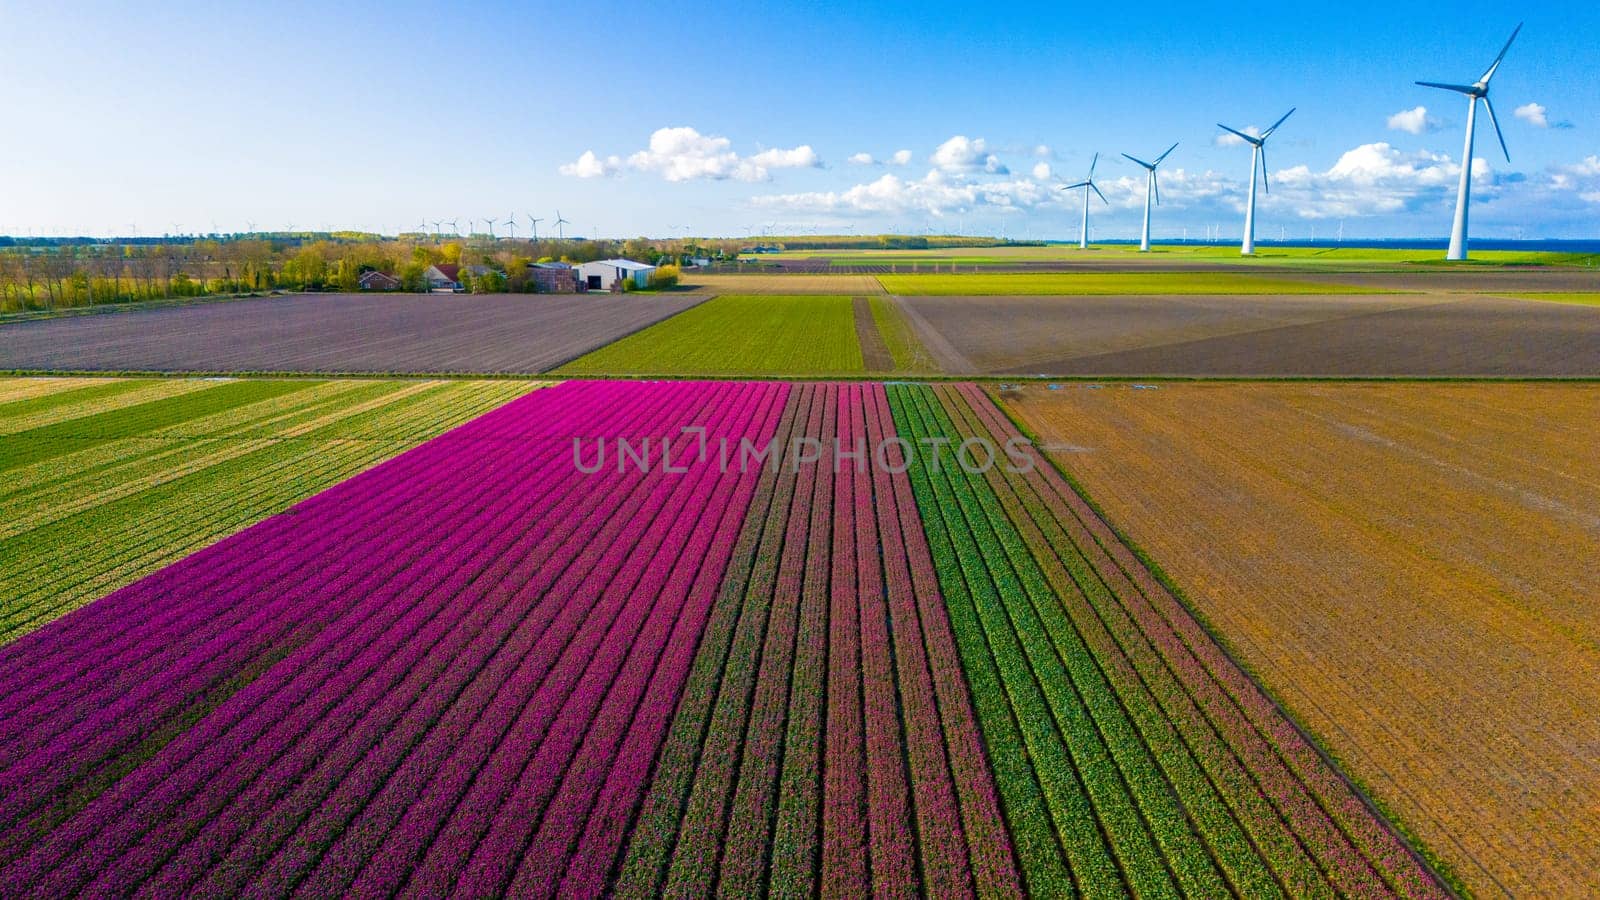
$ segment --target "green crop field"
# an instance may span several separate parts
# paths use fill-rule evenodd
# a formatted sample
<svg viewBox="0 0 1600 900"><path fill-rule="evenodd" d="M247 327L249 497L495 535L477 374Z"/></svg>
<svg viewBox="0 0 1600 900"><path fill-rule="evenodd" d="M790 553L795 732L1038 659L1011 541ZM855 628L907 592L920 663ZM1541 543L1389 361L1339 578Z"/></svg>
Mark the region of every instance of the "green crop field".
<svg viewBox="0 0 1600 900"><path fill-rule="evenodd" d="M1600 293L1567 293L1545 292L1505 294L1520 299L1534 300L1588 306L1600 306Z"/></svg>
<svg viewBox="0 0 1600 900"><path fill-rule="evenodd" d="M529 382L448 382L61 378L0 380L0 608L1 644L531 389Z"/></svg>
<svg viewBox="0 0 1600 900"><path fill-rule="evenodd" d="M1034 274L882 275L878 279L888 293L905 296L961 295L1104 295L1235 294L1306 294L1381 293L1385 291L1354 286L1307 282L1287 278L1227 272L1193 272L1173 273L1107 272L1103 273L1044 273Z"/></svg>
<svg viewBox="0 0 1600 900"><path fill-rule="evenodd" d="M866 370L856 332L852 299L845 296L726 295L718 297L590 353L556 370L559 375L676 375L817 376L859 374Z"/></svg>

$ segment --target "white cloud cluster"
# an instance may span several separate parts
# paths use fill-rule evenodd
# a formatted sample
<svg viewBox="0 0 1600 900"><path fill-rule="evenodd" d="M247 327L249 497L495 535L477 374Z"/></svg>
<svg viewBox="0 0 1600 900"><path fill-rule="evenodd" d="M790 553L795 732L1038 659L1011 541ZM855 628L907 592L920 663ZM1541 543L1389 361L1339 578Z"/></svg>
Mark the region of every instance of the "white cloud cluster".
<svg viewBox="0 0 1600 900"><path fill-rule="evenodd" d="M963 135L956 135L944 142L935 150L930 159L935 168L948 173L972 172L980 170L989 174L1008 174L1009 170L995 154L989 152L987 144L983 138L971 139Z"/></svg>
<svg viewBox="0 0 1600 900"><path fill-rule="evenodd" d="M1551 127L1547 115L1547 108L1536 102L1530 102L1516 108L1513 113L1515 117L1535 127L1543 129Z"/></svg>
<svg viewBox="0 0 1600 900"><path fill-rule="evenodd" d="M1000 211L1016 211L1040 206L1054 201L1052 187L1030 180L978 181L933 168L922 179L905 179L893 174L885 174L870 183L859 184L842 191L812 192L758 196L751 201L759 207L811 213L903 214L925 214L937 217L982 207Z"/></svg>
<svg viewBox="0 0 1600 900"><path fill-rule="evenodd" d="M1224 131L1213 138L1213 144L1218 147L1235 147L1245 145L1247 141L1232 132ZM1262 131L1261 126L1251 125L1240 130L1253 137L1259 137Z"/></svg>
<svg viewBox="0 0 1600 900"><path fill-rule="evenodd" d="M861 165L868 166L878 164L877 160L869 153L865 152L858 152L848 157L847 162L854 165Z"/></svg>
<svg viewBox="0 0 1600 900"><path fill-rule="evenodd" d="M1548 187L1555 192L1572 194L1588 204L1600 204L1600 156L1590 155L1579 163L1557 167L1549 173Z"/></svg>
<svg viewBox="0 0 1600 900"><path fill-rule="evenodd" d="M731 141L725 137L699 134L693 127L669 127L656 130L650 137L647 148L629 155L625 161L614 154L603 158L588 150L575 162L560 166L560 174L581 178L607 177L618 174L625 168L655 174L669 182L730 179L752 182L769 181L773 170L821 167L820 157L810 145L802 145L789 149L773 148L743 158L731 148Z"/></svg>
<svg viewBox="0 0 1600 900"><path fill-rule="evenodd" d="M1383 141L1359 146L1344 153L1329 170L1316 173L1303 164L1283 170L1273 176L1272 204L1287 206L1304 219L1319 219L1402 213L1450 198L1461 174L1460 164L1447 155L1426 151L1404 152ZM1485 159L1475 157L1471 171L1476 199L1493 199L1500 186Z"/></svg>
<svg viewBox="0 0 1600 900"><path fill-rule="evenodd" d="M1387 122L1388 129L1416 135L1421 135L1437 131L1442 127L1442 123L1428 111L1425 106L1420 105L1411 109L1398 112L1388 117Z"/></svg>
<svg viewBox="0 0 1600 900"><path fill-rule="evenodd" d="M900 166L908 165L911 161L913 155L911 150L907 149L902 149L897 151L890 157L890 161L893 165Z"/></svg>
<svg viewBox="0 0 1600 900"><path fill-rule="evenodd" d="M615 175L622 167L622 160L614 155L602 159L591 150L584 152L575 162L559 166L560 173L567 176L587 179Z"/></svg>
<svg viewBox="0 0 1600 900"><path fill-rule="evenodd" d="M1049 162L1040 161L1033 166L1032 171L1032 177L1036 180L1044 181L1050 179L1052 175L1052 170Z"/></svg>
<svg viewBox="0 0 1600 900"><path fill-rule="evenodd" d="M1513 113L1514 117L1536 128L1565 130L1575 128L1571 121L1561 120L1552 121L1549 117L1547 107L1535 102L1529 102L1514 109Z"/></svg>

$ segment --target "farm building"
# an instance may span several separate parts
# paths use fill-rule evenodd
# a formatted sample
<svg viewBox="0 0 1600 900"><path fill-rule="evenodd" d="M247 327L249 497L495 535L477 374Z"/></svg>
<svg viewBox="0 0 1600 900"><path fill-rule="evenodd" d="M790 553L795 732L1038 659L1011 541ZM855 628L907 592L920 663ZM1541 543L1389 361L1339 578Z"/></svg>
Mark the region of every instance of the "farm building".
<svg viewBox="0 0 1600 900"><path fill-rule="evenodd" d="M579 280L577 269L566 263L534 263L528 267L528 277L536 293L575 293L584 290L588 283Z"/></svg>
<svg viewBox="0 0 1600 900"><path fill-rule="evenodd" d="M459 280L459 266L455 264L442 264L430 265L424 275L430 290L438 290L442 289L455 291L461 289L461 284Z"/></svg>
<svg viewBox="0 0 1600 900"><path fill-rule="evenodd" d="M391 291L399 290L402 285L400 280L385 273L374 270L362 274L359 280L360 290Z"/></svg>
<svg viewBox="0 0 1600 900"><path fill-rule="evenodd" d="M611 259L579 264L578 269L579 278L589 290L620 290L622 282L632 281L635 288L648 288L650 276L657 269L653 265L622 259Z"/></svg>

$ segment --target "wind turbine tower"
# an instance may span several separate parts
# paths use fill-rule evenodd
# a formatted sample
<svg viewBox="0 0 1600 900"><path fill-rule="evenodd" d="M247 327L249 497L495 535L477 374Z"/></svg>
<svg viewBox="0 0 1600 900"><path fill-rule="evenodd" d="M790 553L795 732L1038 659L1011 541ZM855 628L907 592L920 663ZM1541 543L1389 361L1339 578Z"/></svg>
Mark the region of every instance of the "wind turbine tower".
<svg viewBox="0 0 1600 900"><path fill-rule="evenodd" d="M1496 58L1478 80L1470 85L1464 85L1418 81L1418 85L1447 90L1469 96L1469 107L1457 200L1447 260L1466 260L1468 256L1467 238L1471 172L1477 106L1481 99L1494 127L1504 155L1509 163L1509 153L1489 99L1489 84L1523 26L1520 22Z"/></svg>
<svg viewBox="0 0 1600 900"><path fill-rule="evenodd" d="M1147 177L1143 224L1141 233L1140 252L1150 252L1151 201L1153 195L1155 204L1159 205L1159 189L1157 181L1157 168L1178 145L1176 142L1152 162L1146 162L1125 153L1121 155L1146 169Z"/></svg>
<svg viewBox="0 0 1600 900"><path fill-rule="evenodd" d="M557 212L557 216L554 223L558 229L558 239L564 240L564 224L570 224L570 220L565 220L558 208Z"/></svg>
<svg viewBox="0 0 1600 900"><path fill-rule="evenodd" d="M1241 255L1248 256L1255 254L1255 227L1256 191L1258 176L1264 190L1270 193L1264 147L1266 141L1296 110L1292 108L1273 125L1257 136L1218 123L1220 128L1240 138L1253 147L1251 177L1249 186L1244 231L1241 247Z"/></svg>
<svg viewBox="0 0 1600 900"><path fill-rule="evenodd" d="M538 239L537 232L537 224L544 220L541 218L536 218L529 214L528 217L530 223L531 239L536 243Z"/></svg>
<svg viewBox="0 0 1600 900"><path fill-rule="evenodd" d="M1098 159L1098 153L1095 153L1092 159L1088 177L1083 181L1060 188L1063 192L1082 188L1084 190L1079 248L1088 249L1088 230L1090 198L1091 191L1101 199L1104 204L1109 205L1107 200L1095 183L1093 178Z"/></svg>

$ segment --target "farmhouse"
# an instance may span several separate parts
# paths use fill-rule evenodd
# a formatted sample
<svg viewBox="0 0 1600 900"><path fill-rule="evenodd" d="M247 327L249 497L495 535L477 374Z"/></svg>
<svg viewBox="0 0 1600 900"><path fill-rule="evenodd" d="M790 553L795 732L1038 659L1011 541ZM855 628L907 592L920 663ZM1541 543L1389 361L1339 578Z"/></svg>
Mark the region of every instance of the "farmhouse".
<svg viewBox="0 0 1600 900"><path fill-rule="evenodd" d="M655 271L656 267L648 264L622 259L611 259L579 264L578 269L579 279L588 290L622 290L622 283L631 281L634 288L647 288L651 274Z"/></svg>
<svg viewBox="0 0 1600 900"><path fill-rule="evenodd" d="M429 266L424 275L430 290L437 290L442 289L456 291L462 288L459 278L459 265L442 263Z"/></svg>
<svg viewBox="0 0 1600 900"><path fill-rule="evenodd" d="M385 273L374 270L362 274L359 280L360 290L392 291L399 290L402 285L400 280Z"/></svg>

